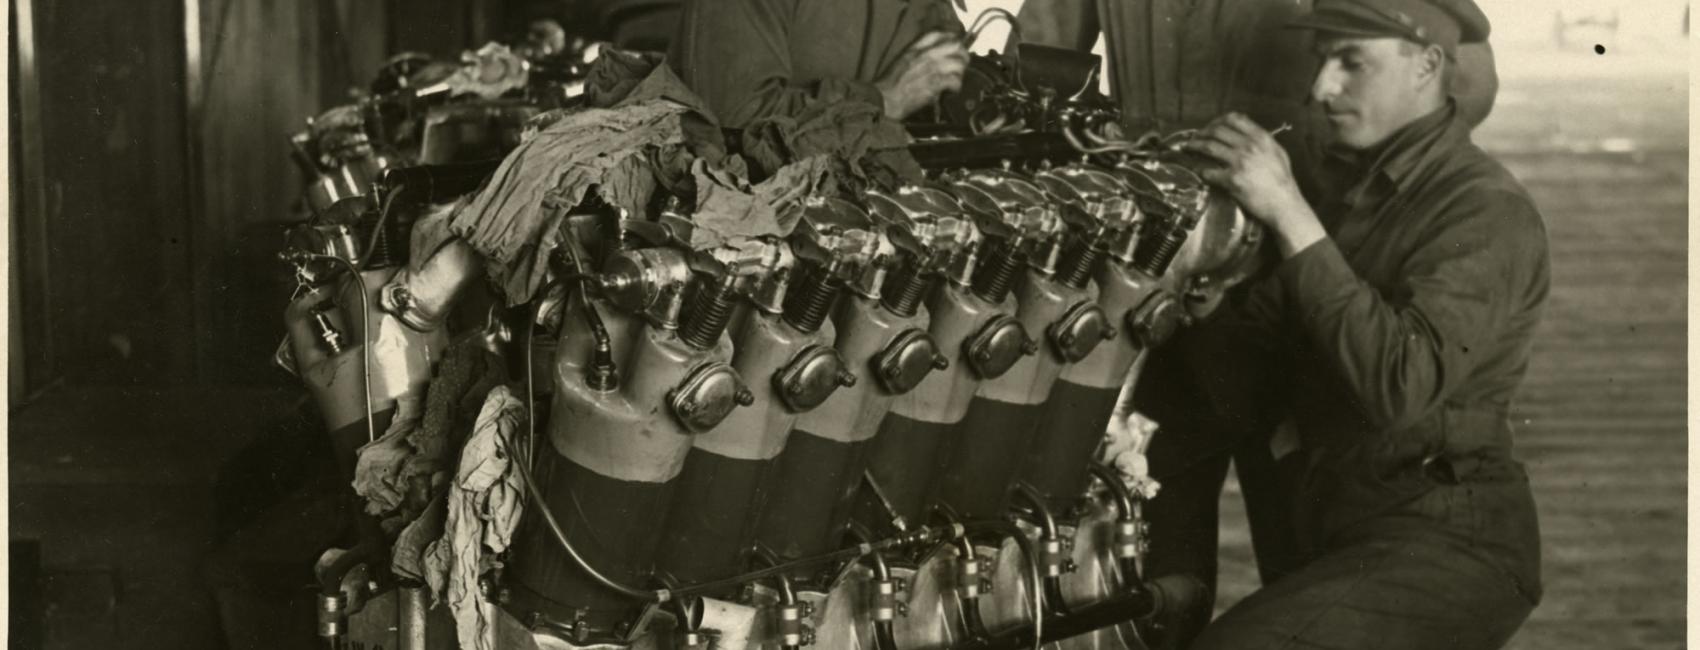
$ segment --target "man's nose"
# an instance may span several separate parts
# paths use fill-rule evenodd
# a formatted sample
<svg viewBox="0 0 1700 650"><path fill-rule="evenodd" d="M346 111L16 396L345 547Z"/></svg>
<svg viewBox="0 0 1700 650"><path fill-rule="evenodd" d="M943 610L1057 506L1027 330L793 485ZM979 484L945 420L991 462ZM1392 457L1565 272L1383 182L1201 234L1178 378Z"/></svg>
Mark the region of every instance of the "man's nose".
<svg viewBox="0 0 1700 650"><path fill-rule="evenodd" d="M1325 62L1319 69L1310 89L1310 100L1315 103L1325 103L1339 94L1341 86L1340 71L1338 65L1332 62Z"/></svg>

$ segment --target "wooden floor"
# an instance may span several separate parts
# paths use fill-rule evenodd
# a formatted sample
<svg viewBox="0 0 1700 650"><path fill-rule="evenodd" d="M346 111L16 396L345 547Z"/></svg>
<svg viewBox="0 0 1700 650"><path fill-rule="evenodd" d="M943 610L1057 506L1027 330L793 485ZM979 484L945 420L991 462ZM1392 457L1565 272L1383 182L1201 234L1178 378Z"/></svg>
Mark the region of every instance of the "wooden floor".
<svg viewBox="0 0 1700 650"><path fill-rule="evenodd" d="M1583 648L1684 648L1686 545L1686 360L1687 152L1685 76L1652 70L1625 77L1589 61L1577 61L1582 70L1536 69L1523 78L1503 72L1500 102L1491 120L1478 131L1476 140L1499 157L1531 190L1547 222L1551 247L1553 292L1517 408L1517 455L1528 465L1539 507L1544 546L1545 600L1509 647L1524 650ZM1224 607L1256 586L1238 493L1224 495Z"/></svg>

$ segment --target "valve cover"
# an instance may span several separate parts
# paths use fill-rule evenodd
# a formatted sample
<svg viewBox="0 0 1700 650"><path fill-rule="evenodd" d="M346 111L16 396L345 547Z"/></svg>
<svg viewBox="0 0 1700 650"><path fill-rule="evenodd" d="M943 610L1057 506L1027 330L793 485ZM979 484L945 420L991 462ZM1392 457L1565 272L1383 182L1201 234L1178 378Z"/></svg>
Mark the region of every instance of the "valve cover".
<svg viewBox="0 0 1700 650"><path fill-rule="evenodd" d="M1004 374L1023 356L1035 351L1035 346L1018 320L1006 314L998 314L965 342L965 354L971 368L983 379L994 379Z"/></svg>
<svg viewBox="0 0 1700 650"><path fill-rule="evenodd" d="M1074 363L1084 359L1103 341L1114 337L1116 333L1103 309L1096 302L1089 301L1079 303L1072 307L1055 323L1049 328L1048 334L1054 350L1065 362Z"/></svg>
<svg viewBox="0 0 1700 650"><path fill-rule="evenodd" d="M1183 313L1173 294L1165 290L1153 294L1137 308L1129 312L1127 319L1130 330L1143 345L1149 347L1159 345L1166 341L1181 324Z"/></svg>
<svg viewBox="0 0 1700 650"><path fill-rule="evenodd" d="M879 353L872 359L874 375L885 390L896 395L906 394L920 384L931 371L937 369L941 370L948 367L948 360L938 351L937 344L925 329L913 328L900 333Z"/></svg>
<svg viewBox="0 0 1700 650"><path fill-rule="evenodd" d="M808 411L818 406L829 398L838 387L854 385L855 377L847 371L846 365L838 351L829 346L814 344L804 348L784 367L774 374L773 380L776 391L786 406L795 411Z"/></svg>
<svg viewBox="0 0 1700 650"><path fill-rule="evenodd" d="M669 404L675 416L684 428L694 433L701 433L711 430L725 419L736 406L747 405L753 401L753 396L735 370L725 362L711 361L701 365L691 372L681 384L669 393Z"/></svg>

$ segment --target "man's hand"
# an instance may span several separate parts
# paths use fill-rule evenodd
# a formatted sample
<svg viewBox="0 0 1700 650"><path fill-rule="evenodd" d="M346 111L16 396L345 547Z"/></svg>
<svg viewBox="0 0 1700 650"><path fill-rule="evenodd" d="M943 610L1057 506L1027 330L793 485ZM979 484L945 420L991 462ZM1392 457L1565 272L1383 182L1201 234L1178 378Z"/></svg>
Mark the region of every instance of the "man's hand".
<svg viewBox="0 0 1700 650"><path fill-rule="evenodd" d="M968 59L967 49L959 36L948 32L934 31L924 35L911 44L886 73L873 83L883 94L885 115L894 119L901 119L928 105L945 90L959 90Z"/></svg>
<svg viewBox="0 0 1700 650"><path fill-rule="evenodd" d="M1298 189L1287 154L1270 133L1240 113L1230 113L1210 123L1182 145L1183 149L1209 157L1221 163L1222 167L1204 170L1200 173L1207 181L1229 192L1246 213L1262 222L1275 232L1283 257L1289 257L1327 236L1326 232Z"/></svg>

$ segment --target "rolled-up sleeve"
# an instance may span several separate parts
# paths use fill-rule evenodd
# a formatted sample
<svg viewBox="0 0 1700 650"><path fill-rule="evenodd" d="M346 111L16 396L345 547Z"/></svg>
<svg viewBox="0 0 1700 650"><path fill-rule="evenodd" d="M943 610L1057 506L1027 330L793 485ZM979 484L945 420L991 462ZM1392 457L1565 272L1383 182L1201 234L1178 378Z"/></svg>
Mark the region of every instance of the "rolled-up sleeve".
<svg viewBox="0 0 1700 650"><path fill-rule="evenodd" d="M690 0L686 5L680 24L680 33L669 56L669 64L676 68L687 85L705 99L725 126L737 128L762 117L797 114L812 101L856 100L883 107L883 95L873 84L848 78L795 79L789 42L797 11L796 0ZM845 52L844 57L859 57L857 52ZM859 25L846 25L845 29L860 29Z"/></svg>
<svg viewBox="0 0 1700 650"><path fill-rule="evenodd" d="M1318 242L1285 261L1277 272L1298 327L1324 360L1339 374L1366 418L1380 430L1398 430L1425 417L1452 395L1492 350L1520 293L1519 283L1529 281L1532 267L1544 259L1544 231L1533 205L1525 197L1509 191L1485 190L1462 193L1440 212L1444 215L1402 265L1399 284L1378 289L1360 278L1330 238Z"/></svg>

